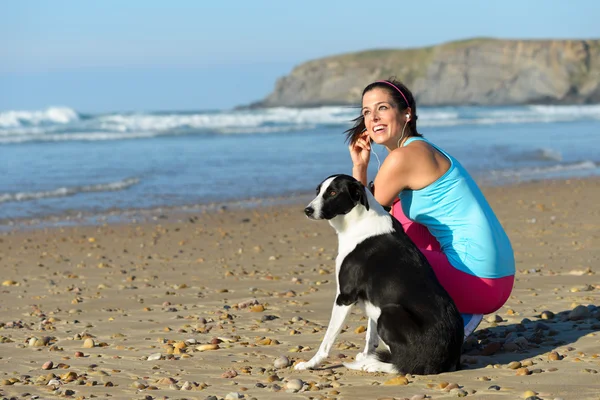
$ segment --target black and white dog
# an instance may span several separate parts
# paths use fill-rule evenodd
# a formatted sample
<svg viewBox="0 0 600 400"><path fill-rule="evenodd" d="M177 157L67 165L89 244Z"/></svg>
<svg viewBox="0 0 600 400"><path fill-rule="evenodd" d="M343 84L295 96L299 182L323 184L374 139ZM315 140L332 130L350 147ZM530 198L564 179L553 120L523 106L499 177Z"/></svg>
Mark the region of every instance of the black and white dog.
<svg viewBox="0 0 600 400"><path fill-rule="evenodd" d="M295 370L314 369L327 357L353 304L360 305L368 317L365 350L357 355L354 362L344 364L347 368L372 372L405 373L424 375L453 371L459 368L464 333L462 318L454 303L438 281L428 261L405 233L400 223L383 208L360 182L348 175L332 175L322 182L317 189L317 196L305 209L305 215L314 220L327 219L337 232L339 243L338 255L336 259L337 291L330 322L318 351L309 361L298 363Z"/></svg>

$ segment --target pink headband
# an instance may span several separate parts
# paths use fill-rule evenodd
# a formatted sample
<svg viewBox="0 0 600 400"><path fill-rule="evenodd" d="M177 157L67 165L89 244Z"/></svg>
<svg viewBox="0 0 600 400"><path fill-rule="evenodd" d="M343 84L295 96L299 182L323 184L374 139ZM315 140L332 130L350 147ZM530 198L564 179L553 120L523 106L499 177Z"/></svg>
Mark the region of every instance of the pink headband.
<svg viewBox="0 0 600 400"><path fill-rule="evenodd" d="M408 101L406 97L403 93L398 87L393 84L389 82L384 80L379 80L381 81L377 81L374 83L383 83L388 85L396 89L401 95L405 101L408 107L410 107L410 103Z"/></svg>

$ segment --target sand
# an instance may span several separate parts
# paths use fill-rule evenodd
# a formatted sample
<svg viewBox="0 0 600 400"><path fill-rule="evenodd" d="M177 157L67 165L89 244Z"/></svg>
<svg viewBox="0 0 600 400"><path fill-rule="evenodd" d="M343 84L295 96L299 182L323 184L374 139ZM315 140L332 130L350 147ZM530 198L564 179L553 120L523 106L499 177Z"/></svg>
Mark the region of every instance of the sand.
<svg viewBox="0 0 600 400"><path fill-rule="evenodd" d="M465 346L463 370L434 376L399 376L349 371L340 364L363 349L365 318L358 309L353 312L322 370L296 372L285 364L309 359L319 345L328 321L335 290L334 262L337 241L333 229L324 221L310 221L302 215L303 204L208 212L164 212L151 222L18 230L0 234L0 398L51 398L178 399L233 398L253 399L442 399L466 396L476 398L600 399L600 281L597 274L600 252L600 179L576 180L537 182L484 190L513 242L518 269L514 292L505 306L485 319Z"/></svg>

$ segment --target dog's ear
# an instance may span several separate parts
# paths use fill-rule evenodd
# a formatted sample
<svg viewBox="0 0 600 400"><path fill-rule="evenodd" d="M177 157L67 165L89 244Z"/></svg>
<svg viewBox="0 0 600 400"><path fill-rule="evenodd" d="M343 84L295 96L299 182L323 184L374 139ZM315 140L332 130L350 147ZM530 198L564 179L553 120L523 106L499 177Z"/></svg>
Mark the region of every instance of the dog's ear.
<svg viewBox="0 0 600 400"><path fill-rule="evenodd" d="M361 183L357 181L350 187L351 196L353 199L361 204L365 207L368 212L369 209L369 205L367 196L365 190L366 190L365 186Z"/></svg>

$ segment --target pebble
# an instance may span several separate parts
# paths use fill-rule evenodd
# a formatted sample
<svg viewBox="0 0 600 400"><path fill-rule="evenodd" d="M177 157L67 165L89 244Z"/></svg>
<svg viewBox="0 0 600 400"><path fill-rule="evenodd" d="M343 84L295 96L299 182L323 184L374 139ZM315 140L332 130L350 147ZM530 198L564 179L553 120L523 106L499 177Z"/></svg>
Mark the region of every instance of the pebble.
<svg viewBox="0 0 600 400"><path fill-rule="evenodd" d="M285 356L280 356L274 360L274 367L278 369L288 367L290 364L290 360Z"/></svg>
<svg viewBox="0 0 600 400"><path fill-rule="evenodd" d="M542 320L543 319L546 320L550 320L554 319L555 315L553 312L549 311L543 311L540 316Z"/></svg>
<svg viewBox="0 0 600 400"><path fill-rule="evenodd" d="M218 344L210 343L212 344L203 344L196 347L196 350L199 351L207 351L216 350L220 348Z"/></svg>
<svg viewBox="0 0 600 400"><path fill-rule="evenodd" d="M512 361L514 362L509 363L507 367L514 370L522 367L521 362L517 361Z"/></svg>
<svg viewBox="0 0 600 400"><path fill-rule="evenodd" d="M95 343L93 339L91 338L86 338L83 343L83 348L93 348L95 345Z"/></svg>
<svg viewBox="0 0 600 400"><path fill-rule="evenodd" d="M522 398L536 397L536 392L529 390L528 390L522 394Z"/></svg>
<svg viewBox="0 0 600 400"><path fill-rule="evenodd" d="M48 370L52 369L52 368L54 365L52 361L48 361L44 363L42 367L43 370Z"/></svg>
<svg viewBox="0 0 600 400"><path fill-rule="evenodd" d="M132 387L136 388L137 389L144 389L148 387L148 385L144 382L140 381L136 381L132 383Z"/></svg>
<svg viewBox="0 0 600 400"><path fill-rule="evenodd" d="M384 382L384 385L406 385L409 383L407 378L403 376L399 376L388 380Z"/></svg>
<svg viewBox="0 0 600 400"><path fill-rule="evenodd" d="M149 355L147 359L148 361L152 361L161 360L162 356L161 353L154 353L150 355Z"/></svg>
<svg viewBox="0 0 600 400"><path fill-rule="evenodd" d="M286 389L291 390L295 392L301 390L304 384L302 380L298 379L290 379L284 385Z"/></svg>
<svg viewBox="0 0 600 400"><path fill-rule="evenodd" d="M502 345L501 343L497 342L492 342L488 344L487 344L481 352L481 355L486 356L490 356L494 354L501 349Z"/></svg>
<svg viewBox="0 0 600 400"><path fill-rule="evenodd" d="M242 398L243 397L240 393L236 392L230 392L225 396L225 400L237 400Z"/></svg>
<svg viewBox="0 0 600 400"><path fill-rule="evenodd" d="M548 354L548 360L553 361L561 360L563 358L555 351L554 351Z"/></svg>
<svg viewBox="0 0 600 400"><path fill-rule="evenodd" d="M221 375L222 378L226 378L228 379L236 377L238 375L237 371L233 370L229 370L225 372Z"/></svg>
<svg viewBox="0 0 600 400"><path fill-rule="evenodd" d="M503 322L503 318L500 316L496 314L495 315L491 315L487 317L486 316L486 321L490 323L494 323Z"/></svg>
<svg viewBox="0 0 600 400"><path fill-rule="evenodd" d="M582 305L578 305L569 313L568 318L570 320L579 320L587 318L590 316L590 311L587 307Z"/></svg>
<svg viewBox="0 0 600 400"><path fill-rule="evenodd" d="M422 394L418 394L413 396L409 399L412 400L418 400L425 399L426 397L426 395Z"/></svg>

